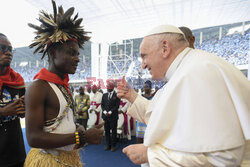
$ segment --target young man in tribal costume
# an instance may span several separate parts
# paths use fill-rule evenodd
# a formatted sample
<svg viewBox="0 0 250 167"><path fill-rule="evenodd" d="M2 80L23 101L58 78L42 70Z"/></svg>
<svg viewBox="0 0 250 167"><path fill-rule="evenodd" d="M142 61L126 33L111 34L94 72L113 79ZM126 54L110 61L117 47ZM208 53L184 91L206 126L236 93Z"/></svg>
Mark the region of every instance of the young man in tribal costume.
<svg viewBox="0 0 250 167"><path fill-rule="evenodd" d="M20 74L15 72L10 66L12 59L12 48L11 44L5 35L0 33L0 167L7 167L14 166L19 167L23 166L26 156L23 138L19 117L24 115L25 112L23 96L25 92L25 86L24 81Z"/></svg>
<svg viewBox="0 0 250 167"><path fill-rule="evenodd" d="M35 42L29 46L32 47L37 46L35 53L38 52L43 53L43 57L47 52L48 56L49 65L48 69L43 68L34 78L35 80L28 89L25 99L27 109L26 126L26 133L28 142L31 147L33 147L27 156L24 167L33 167L54 166L58 167L65 166L82 166L77 148L83 147L85 143L100 144L102 140L103 130L100 129L103 125L96 126L86 131L82 126L76 126L74 122L73 115L74 108L72 95L70 93L68 89L69 84L68 83L69 79L68 74L74 74L79 62L79 49L89 38L83 28L80 24L83 19L77 19L77 15L72 19L71 17L74 11L74 8L70 8L64 13L63 8L60 6L57 13L56 5L54 1L52 1L54 11L54 15L50 15L43 11L40 14L39 20L42 24L40 27L29 23L29 26L36 29L36 35Z"/></svg>

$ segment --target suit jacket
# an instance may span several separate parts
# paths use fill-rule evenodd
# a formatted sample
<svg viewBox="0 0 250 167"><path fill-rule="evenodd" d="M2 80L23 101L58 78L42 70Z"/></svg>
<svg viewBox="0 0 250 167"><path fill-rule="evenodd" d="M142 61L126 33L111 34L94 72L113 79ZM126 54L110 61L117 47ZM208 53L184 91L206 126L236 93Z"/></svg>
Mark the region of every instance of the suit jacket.
<svg viewBox="0 0 250 167"><path fill-rule="evenodd" d="M102 115L103 120L118 120L118 111L120 103L120 99L117 96L116 92L113 92L112 96L109 100L108 97L108 93L106 93L103 95L101 105L102 111L108 111L106 112L112 111L112 114L111 115L107 117L103 112Z"/></svg>

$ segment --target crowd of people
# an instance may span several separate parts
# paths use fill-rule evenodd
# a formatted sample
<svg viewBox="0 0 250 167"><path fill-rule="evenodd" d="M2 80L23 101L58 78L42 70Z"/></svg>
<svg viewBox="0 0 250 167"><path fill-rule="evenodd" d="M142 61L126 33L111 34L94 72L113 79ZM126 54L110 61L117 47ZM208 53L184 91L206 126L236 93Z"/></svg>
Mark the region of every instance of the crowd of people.
<svg viewBox="0 0 250 167"><path fill-rule="evenodd" d="M244 35L237 33L222 37L221 41L217 38L204 41L203 41L201 45L200 45L196 43L195 47L198 49L204 50L208 52L214 53L219 56L223 58L227 61L234 65L241 65L248 64L248 58L250 34L250 30L247 30Z"/></svg>

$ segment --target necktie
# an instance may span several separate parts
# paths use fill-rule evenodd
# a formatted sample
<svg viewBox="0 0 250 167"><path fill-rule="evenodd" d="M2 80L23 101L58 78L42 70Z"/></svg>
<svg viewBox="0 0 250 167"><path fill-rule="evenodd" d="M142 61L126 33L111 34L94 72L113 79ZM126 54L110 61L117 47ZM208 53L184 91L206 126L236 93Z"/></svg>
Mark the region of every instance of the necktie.
<svg viewBox="0 0 250 167"><path fill-rule="evenodd" d="M111 93L109 93L108 98L110 101L111 97Z"/></svg>

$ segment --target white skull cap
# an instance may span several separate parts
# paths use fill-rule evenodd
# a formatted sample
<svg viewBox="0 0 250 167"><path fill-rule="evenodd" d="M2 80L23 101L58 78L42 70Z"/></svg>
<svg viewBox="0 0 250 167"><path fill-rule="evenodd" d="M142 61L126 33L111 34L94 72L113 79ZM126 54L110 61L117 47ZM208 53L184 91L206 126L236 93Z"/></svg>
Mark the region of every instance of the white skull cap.
<svg viewBox="0 0 250 167"><path fill-rule="evenodd" d="M159 34L166 33L172 33L183 34L185 36L184 34L179 28L172 25L164 24L166 25L161 25L154 28L144 36L147 36Z"/></svg>

